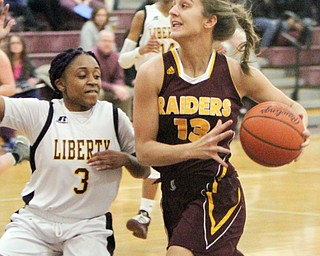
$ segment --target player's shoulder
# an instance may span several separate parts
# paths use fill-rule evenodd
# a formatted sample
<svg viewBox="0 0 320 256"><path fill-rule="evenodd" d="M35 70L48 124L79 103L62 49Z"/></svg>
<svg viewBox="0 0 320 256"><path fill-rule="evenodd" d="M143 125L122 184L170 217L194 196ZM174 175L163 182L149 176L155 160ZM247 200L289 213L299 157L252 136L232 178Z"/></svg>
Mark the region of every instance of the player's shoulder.
<svg viewBox="0 0 320 256"><path fill-rule="evenodd" d="M149 59L140 66L139 71L141 70L142 72L151 73L155 71L157 71L162 70L163 64L163 56L164 55L160 54Z"/></svg>
<svg viewBox="0 0 320 256"><path fill-rule="evenodd" d="M139 10L134 14L133 20L138 20L142 21L144 20L146 13L145 15L145 10L143 9Z"/></svg>

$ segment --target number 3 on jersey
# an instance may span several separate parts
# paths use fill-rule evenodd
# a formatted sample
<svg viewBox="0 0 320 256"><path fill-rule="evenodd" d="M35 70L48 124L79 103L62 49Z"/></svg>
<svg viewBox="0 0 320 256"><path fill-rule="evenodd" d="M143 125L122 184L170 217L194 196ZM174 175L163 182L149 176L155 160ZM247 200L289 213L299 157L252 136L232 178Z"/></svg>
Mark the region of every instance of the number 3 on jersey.
<svg viewBox="0 0 320 256"><path fill-rule="evenodd" d="M79 168L74 171L75 175L81 175L81 180L80 178L81 183L80 187L74 187L73 189L76 194L83 194L87 189L88 188L89 172L87 169L83 168Z"/></svg>

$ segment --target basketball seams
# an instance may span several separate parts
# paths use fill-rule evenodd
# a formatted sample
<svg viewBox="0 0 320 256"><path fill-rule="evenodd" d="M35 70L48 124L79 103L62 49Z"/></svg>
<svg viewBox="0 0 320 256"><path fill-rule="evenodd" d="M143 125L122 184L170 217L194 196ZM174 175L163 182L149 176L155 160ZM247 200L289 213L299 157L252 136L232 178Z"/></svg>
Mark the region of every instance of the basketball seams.
<svg viewBox="0 0 320 256"><path fill-rule="evenodd" d="M246 152L250 159L251 159L255 162L259 164L263 165L267 167L278 167L289 163L286 162L275 164L273 164L257 157L255 157L251 154L250 153L250 157L248 153L251 151L243 144L242 145L242 146L245 152ZM298 157L298 154L297 155Z"/></svg>
<svg viewBox="0 0 320 256"><path fill-rule="evenodd" d="M258 115L254 115L256 116L251 116L245 119L242 123L242 124L246 122L246 121L250 119L259 117L262 118L266 118L270 119L275 120L284 124L290 127L298 133L298 135L300 135L302 139L302 135L300 131L294 126L280 119L275 118L275 117L270 116Z"/></svg>
<svg viewBox="0 0 320 256"><path fill-rule="evenodd" d="M290 164L287 161L279 162L272 164L272 162L269 162L264 160L259 157L255 157L254 154L251 154L252 150L250 150L248 146L240 140L242 146L248 157L257 163L267 167L278 167L286 164ZM247 128L241 127L240 130L242 129L250 135L251 135L255 138L273 147L274 147L274 145L265 141L260 139L259 137L255 136L246 129ZM297 151L295 157L296 157L300 154L299 150L284 149L284 150L287 150L291 152ZM281 149L283 149L282 147L276 146L276 148Z"/></svg>
<svg viewBox="0 0 320 256"><path fill-rule="evenodd" d="M249 134L253 137L261 141L262 142L271 146L290 151L300 151L301 149L302 148L296 149L292 148L288 148L278 145L271 143L270 142L263 139L257 136L251 132L246 127L242 126L241 125L241 129L243 129Z"/></svg>

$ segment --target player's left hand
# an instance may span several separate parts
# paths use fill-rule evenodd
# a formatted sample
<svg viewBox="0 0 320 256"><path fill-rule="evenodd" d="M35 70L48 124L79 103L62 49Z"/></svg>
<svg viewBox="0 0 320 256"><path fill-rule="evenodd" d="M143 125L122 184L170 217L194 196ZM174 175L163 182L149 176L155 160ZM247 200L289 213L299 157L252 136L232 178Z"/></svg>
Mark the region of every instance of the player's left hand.
<svg viewBox="0 0 320 256"><path fill-rule="evenodd" d="M92 158L88 160L87 164L95 168L96 170L101 171L115 169L119 168L123 166L129 161L128 158L127 154L122 152L110 150L105 150L107 151L96 152L98 153L93 154Z"/></svg>

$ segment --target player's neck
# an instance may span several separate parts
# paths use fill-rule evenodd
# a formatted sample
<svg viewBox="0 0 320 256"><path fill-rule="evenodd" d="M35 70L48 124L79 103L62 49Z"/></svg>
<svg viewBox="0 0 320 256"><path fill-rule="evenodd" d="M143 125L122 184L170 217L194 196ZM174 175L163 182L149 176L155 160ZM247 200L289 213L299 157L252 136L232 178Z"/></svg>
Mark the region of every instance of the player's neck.
<svg viewBox="0 0 320 256"><path fill-rule="evenodd" d="M184 49L178 48L178 52L184 71L188 76L193 77L197 77L203 74L204 74L207 69L208 64L212 54L212 50L204 50L194 51L191 49Z"/></svg>

